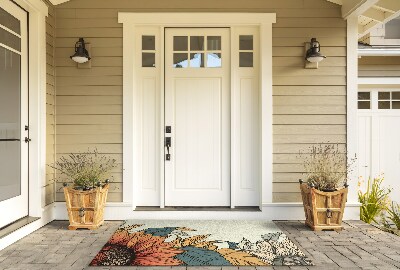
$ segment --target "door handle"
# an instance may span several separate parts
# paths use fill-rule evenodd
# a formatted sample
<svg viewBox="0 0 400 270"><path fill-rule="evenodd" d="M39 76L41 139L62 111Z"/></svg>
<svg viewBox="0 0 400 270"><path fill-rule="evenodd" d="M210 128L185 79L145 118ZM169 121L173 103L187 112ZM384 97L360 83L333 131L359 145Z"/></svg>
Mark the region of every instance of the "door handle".
<svg viewBox="0 0 400 270"><path fill-rule="evenodd" d="M166 151L167 149L166 159L168 162L171 158L171 154L170 156L169 150L171 146L171 137L166 137L165 140L165 147L167 148Z"/></svg>
<svg viewBox="0 0 400 270"><path fill-rule="evenodd" d="M7 141L5 142L10 141L8 142L15 141L20 141L20 139L0 139L0 143L2 141Z"/></svg>

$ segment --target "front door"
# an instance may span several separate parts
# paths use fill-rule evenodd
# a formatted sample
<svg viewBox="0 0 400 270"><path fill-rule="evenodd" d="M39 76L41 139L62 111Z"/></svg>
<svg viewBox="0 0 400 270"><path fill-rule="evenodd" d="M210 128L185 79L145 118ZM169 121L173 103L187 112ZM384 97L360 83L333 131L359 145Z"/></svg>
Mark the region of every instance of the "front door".
<svg viewBox="0 0 400 270"><path fill-rule="evenodd" d="M17 220L28 215L28 143L25 143L25 139L28 135L28 127L24 126L28 124L28 113L27 48L27 13L12 2L8 0L0 0L0 228Z"/></svg>
<svg viewBox="0 0 400 270"><path fill-rule="evenodd" d="M390 195L391 199L400 203L400 107L400 89L371 89L365 88L358 91L358 161L359 175L366 181L370 178L374 178L383 175L385 179L382 184L387 187L391 187L392 191Z"/></svg>
<svg viewBox="0 0 400 270"><path fill-rule="evenodd" d="M230 206L230 31L226 28L167 28L165 32L165 136L166 140L165 155L165 206Z"/></svg>

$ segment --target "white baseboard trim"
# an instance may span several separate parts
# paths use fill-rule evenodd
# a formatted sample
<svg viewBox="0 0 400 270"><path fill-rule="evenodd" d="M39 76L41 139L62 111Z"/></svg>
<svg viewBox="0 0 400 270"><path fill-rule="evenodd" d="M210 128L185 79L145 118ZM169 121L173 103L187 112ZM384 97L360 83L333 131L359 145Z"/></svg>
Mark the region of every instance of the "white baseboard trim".
<svg viewBox="0 0 400 270"><path fill-rule="evenodd" d="M199 220L205 220L209 219L216 220L229 220L233 219L246 220L303 220L305 219L303 206L302 203L264 203L260 212L234 211L133 211L130 203L107 203L104 216L105 220L147 219L162 219L166 220L171 219L178 219L182 220L186 219ZM359 203L347 203L344 216L344 219L351 220L359 220ZM54 218L57 220L68 220L65 202L57 202L55 205Z"/></svg>
<svg viewBox="0 0 400 270"><path fill-rule="evenodd" d="M0 250L1 250L14 243L26 236L30 234L50 222L54 220L54 208L55 204L53 202L52 204L45 206L43 209L41 218L33 222L26 225L6 236L0 239Z"/></svg>

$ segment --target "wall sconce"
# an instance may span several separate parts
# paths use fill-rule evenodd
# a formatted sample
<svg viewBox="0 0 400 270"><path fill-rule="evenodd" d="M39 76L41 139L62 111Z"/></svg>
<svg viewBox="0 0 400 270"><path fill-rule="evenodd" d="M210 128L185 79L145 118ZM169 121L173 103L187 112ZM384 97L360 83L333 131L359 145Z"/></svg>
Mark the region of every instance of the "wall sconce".
<svg viewBox="0 0 400 270"><path fill-rule="evenodd" d="M306 59L305 68L314 68L314 69L318 68L318 63L327 57L320 53L320 45L316 38L312 38L310 42L305 43L306 56L305 59Z"/></svg>
<svg viewBox="0 0 400 270"><path fill-rule="evenodd" d="M83 38L79 38L78 42L76 42L75 47L75 54L69 57L71 58L71 59L79 64L85 63L91 59L88 52L85 47L85 43Z"/></svg>

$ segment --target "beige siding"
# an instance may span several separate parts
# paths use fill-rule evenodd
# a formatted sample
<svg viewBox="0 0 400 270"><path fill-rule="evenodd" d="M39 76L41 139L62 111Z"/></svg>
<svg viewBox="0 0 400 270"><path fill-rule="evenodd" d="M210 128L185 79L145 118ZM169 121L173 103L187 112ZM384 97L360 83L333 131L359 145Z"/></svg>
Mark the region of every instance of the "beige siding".
<svg viewBox="0 0 400 270"><path fill-rule="evenodd" d="M55 10L53 5L47 1L49 14L46 18L46 72L47 76L46 87L46 103L47 125L46 129L47 133L46 156L46 164L53 164L55 159L55 65L54 60L55 50L54 45L55 47ZM46 170L46 182L44 186L44 193L45 191L44 201L42 202L43 206L55 202L55 174L54 170L48 167Z"/></svg>
<svg viewBox="0 0 400 270"><path fill-rule="evenodd" d="M323 0L251 0L247 1L239 0L222 1L208 0L201 1L159 0L136 1L122 0L74 0L56 7L57 20L56 39L57 101L57 155L82 150L96 146L101 152L112 154L122 163L122 25L117 23L118 11L151 11L272 12L277 14L277 21L273 29L274 137L274 174L273 197L276 202L300 201L297 179L301 177L302 168L296 156L299 151L319 142L340 143L345 149L346 135L346 24L341 17L340 7ZM75 65L68 57L72 52L72 48L78 37L83 37L92 45L92 69L77 69ZM329 57L316 69L304 69L304 43L313 37L317 37L322 46L322 52ZM110 196L110 201L122 201L122 172L120 168L114 172L115 179ZM62 200L62 194L57 192L57 200Z"/></svg>
<svg viewBox="0 0 400 270"><path fill-rule="evenodd" d="M359 59L359 77L400 77L400 57L396 57L392 56L382 57L371 56L369 57L363 57Z"/></svg>

